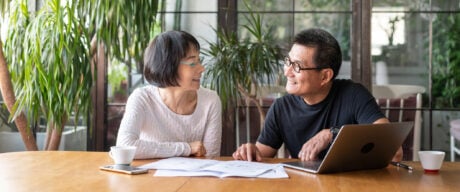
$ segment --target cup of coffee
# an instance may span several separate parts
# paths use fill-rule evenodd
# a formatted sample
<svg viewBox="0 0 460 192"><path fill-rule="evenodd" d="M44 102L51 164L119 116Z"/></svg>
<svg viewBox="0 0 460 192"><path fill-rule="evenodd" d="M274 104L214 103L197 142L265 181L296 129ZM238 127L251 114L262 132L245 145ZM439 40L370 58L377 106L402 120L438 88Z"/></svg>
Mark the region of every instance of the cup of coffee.
<svg viewBox="0 0 460 192"><path fill-rule="evenodd" d="M111 146L109 154L112 159L113 159L115 164L118 165L130 165L134 158L135 153L136 151L136 147L134 146Z"/></svg>
<svg viewBox="0 0 460 192"><path fill-rule="evenodd" d="M441 151L419 151L418 153L423 168L426 174L427 173L438 173L441 167L444 160L445 154L445 152Z"/></svg>

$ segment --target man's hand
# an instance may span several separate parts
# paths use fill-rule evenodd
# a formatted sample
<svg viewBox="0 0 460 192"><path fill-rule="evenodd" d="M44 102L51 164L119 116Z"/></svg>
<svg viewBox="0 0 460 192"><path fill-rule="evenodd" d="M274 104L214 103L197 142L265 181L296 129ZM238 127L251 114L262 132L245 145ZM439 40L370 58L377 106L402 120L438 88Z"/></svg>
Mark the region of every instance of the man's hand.
<svg viewBox="0 0 460 192"><path fill-rule="evenodd" d="M397 151L393 158L392 159L393 162L401 162L403 158L403 150L401 146Z"/></svg>
<svg viewBox="0 0 460 192"><path fill-rule="evenodd" d="M326 149L332 140L332 135L329 129L324 129L318 133L304 144L297 157L303 161L308 161L317 159L318 154L323 150Z"/></svg>
<svg viewBox="0 0 460 192"><path fill-rule="evenodd" d="M201 157L205 155L206 154L206 150L202 142L200 141L196 141L189 143L191 149L191 153L190 155L198 157Z"/></svg>
<svg viewBox="0 0 460 192"><path fill-rule="evenodd" d="M240 160L251 161L255 160L257 161L261 161L262 159L262 157L259 150L258 149L255 144L249 143L245 143L247 144L242 144L232 155L235 160Z"/></svg>

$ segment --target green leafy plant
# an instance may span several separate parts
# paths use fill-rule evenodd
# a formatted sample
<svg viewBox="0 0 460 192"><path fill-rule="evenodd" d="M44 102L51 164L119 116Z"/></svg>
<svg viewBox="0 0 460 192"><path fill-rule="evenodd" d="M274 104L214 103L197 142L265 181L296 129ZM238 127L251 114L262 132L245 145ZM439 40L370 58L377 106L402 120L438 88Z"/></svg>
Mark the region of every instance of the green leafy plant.
<svg viewBox="0 0 460 192"><path fill-rule="evenodd" d="M96 49L102 50L105 57L115 58L128 65L134 64L138 65L138 69L142 69L142 59L143 51L155 31L155 19L159 1L127 1L81 0L71 1L47 0L38 12L29 12L26 0L20 0L7 10L11 10L9 21L8 34L3 54L3 44L0 40L0 84L5 101L20 132L25 143L27 150L37 150L37 146L29 127L36 125L41 117L47 121L47 138L46 149L56 150L59 145L63 127L70 116L87 117L91 103L91 89L95 78L93 74L98 69L90 64ZM5 4L1 3L2 9Z"/></svg>
<svg viewBox="0 0 460 192"><path fill-rule="evenodd" d="M6 57L8 61L15 94L17 99L12 109L12 118L16 118L24 111L28 121L28 127L37 125L40 118L44 117L47 121L47 141L45 145L45 149L58 149L62 130L70 115L79 117L81 113L86 114L89 109L91 99L90 92L93 80L89 58L89 35L83 26L82 20L76 11L77 4L70 2L61 4L59 0L46 1L45 5L39 12L29 14L26 2L21 2L17 5L21 8L15 10L11 15L9 28L5 48Z"/></svg>
<svg viewBox="0 0 460 192"><path fill-rule="evenodd" d="M253 102L257 107L261 116L261 122L264 118L264 113L256 97L257 92L261 84L271 84L271 77L279 72L281 65L282 58L281 49L274 40L271 28L264 30L264 26L260 15L250 12L246 18L248 24L242 26L249 32L250 36L241 39L234 33L228 33L222 29L215 29L218 39L217 43L209 42L210 48L203 53L213 59L206 67L206 71L204 75L206 86L217 91L221 98L225 109L230 104L238 104L243 97L247 102ZM250 11L250 7L247 3L246 5Z"/></svg>
<svg viewBox="0 0 460 192"><path fill-rule="evenodd" d="M109 57L114 58L129 66L136 64L138 70L143 70L143 64L142 60L144 50L152 37L159 32L155 30L156 16L161 0L116 1L96 0L89 0L89 2L83 10L88 11L90 16L90 20L94 25L89 26L91 31L96 33L98 42L103 42L107 48L106 51ZM84 4L85 1L80 1Z"/></svg>
<svg viewBox="0 0 460 192"><path fill-rule="evenodd" d="M433 33L433 39L437 39L433 43L433 79L432 77L433 85L432 92L435 103L435 107L445 107L456 108L460 107L460 39L460 14L439 14L437 19L433 22Z"/></svg>

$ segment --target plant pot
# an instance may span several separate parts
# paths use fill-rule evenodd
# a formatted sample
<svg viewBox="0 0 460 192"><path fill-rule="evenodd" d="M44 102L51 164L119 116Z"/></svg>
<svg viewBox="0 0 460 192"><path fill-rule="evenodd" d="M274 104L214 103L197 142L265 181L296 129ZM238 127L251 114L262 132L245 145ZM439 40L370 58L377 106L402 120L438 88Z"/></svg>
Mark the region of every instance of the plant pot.
<svg viewBox="0 0 460 192"><path fill-rule="evenodd" d="M86 138L87 126L78 126L75 130L73 126L66 126L62 134L59 150L74 151L86 151ZM19 132L2 131L0 134L0 153L7 152L22 151L26 150L20 134ZM39 149L43 149L45 141L46 133L42 132L38 132L36 140Z"/></svg>

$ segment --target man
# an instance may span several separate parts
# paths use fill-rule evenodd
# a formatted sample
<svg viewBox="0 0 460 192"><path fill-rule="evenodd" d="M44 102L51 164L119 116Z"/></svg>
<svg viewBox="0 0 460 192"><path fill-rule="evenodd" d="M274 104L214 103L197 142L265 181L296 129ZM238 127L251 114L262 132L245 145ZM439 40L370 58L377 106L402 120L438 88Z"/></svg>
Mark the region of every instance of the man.
<svg viewBox="0 0 460 192"><path fill-rule="evenodd" d="M269 109L262 132L259 136L256 144L248 143L241 145L233 154L233 158L238 160L261 161L263 157L273 157L284 142L291 156L306 161L324 157L339 128L345 124L356 124L389 123L388 119L381 113L380 109L371 93L363 86L350 80L343 80L335 79L339 71L342 59L340 46L335 38L327 32L321 29L310 29L299 32L295 37L290 52L285 59L284 74L287 78L286 89L288 95L278 98ZM402 160L402 148L400 148L392 160L398 162Z"/></svg>

